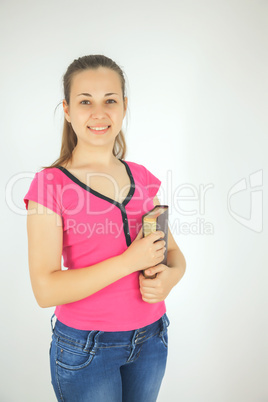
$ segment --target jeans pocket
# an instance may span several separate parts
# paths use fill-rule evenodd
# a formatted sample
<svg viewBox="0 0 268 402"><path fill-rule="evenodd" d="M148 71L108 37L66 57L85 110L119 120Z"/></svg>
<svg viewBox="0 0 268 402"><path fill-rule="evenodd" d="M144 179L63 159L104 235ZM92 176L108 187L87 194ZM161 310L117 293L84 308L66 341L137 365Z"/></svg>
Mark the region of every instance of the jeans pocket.
<svg viewBox="0 0 268 402"><path fill-rule="evenodd" d="M168 347L168 334L166 329L165 333L161 333L160 336L161 339L163 343L166 348Z"/></svg>
<svg viewBox="0 0 268 402"><path fill-rule="evenodd" d="M84 368L88 366L92 361L95 355L96 349L88 351L84 351L82 347L63 342L59 338L57 342L56 349L57 351L56 356L56 364L61 367L68 370L79 370Z"/></svg>

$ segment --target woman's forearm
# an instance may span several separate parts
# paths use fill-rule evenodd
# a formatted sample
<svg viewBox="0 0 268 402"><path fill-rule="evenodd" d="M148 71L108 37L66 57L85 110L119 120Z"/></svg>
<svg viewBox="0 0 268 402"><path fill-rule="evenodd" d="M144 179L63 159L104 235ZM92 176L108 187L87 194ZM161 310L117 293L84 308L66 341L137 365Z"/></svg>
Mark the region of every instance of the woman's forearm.
<svg viewBox="0 0 268 402"><path fill-rule="evenodd" d="M173 270L170 272L174 278L173 280L174 286L181 280L186 270L186 261L184 256L180 250L169 250L167 254L167 266Z"/></svg>
<svg viewBox="0 0 268 402"><path fill-rule="evenodd" d="M127 249L121 254L110 258L88 267L68 270L61 270L60 266L53 269L44 265L40 262L30 267L32 286L38 304L42 307L50 307L74 302L85 298L99 291L109 285L117 281L130 274L156 264L160 262L163 257L164 249L164 243L159 250L156 240L163 236L163 233L158 231L149 235L145 238L142 237L142 229Z"/></svg>
<svg viewBox="0 0 268 402"><path fill-rule="evenodd" d="M118 280L131 273L128 267L126 266L122 254L117 256L113 257L91 266L83 268L66 270L57 270L47 275L40 278L35 294L36 299L40 307L49 307L74 302L82 299L96 292Z"/></svg>

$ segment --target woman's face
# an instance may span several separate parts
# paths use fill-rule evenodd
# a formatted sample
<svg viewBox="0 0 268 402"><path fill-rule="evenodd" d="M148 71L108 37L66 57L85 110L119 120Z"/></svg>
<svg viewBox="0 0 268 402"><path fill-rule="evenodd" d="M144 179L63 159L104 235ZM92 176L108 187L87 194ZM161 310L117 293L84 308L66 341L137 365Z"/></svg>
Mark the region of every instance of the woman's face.
<svg viewBox="0 0 268 402"><path fill-rule="evenodd" d="M85 70L74 75L73 80L72 78L69 106L64 99L63 106L66 120L71 123L80 144L103 145L109 145L113 146L115 138L121 129L127 106L127 98L123 99L120 78L116 72L107 68L101 67L97 69Z"/></svg>

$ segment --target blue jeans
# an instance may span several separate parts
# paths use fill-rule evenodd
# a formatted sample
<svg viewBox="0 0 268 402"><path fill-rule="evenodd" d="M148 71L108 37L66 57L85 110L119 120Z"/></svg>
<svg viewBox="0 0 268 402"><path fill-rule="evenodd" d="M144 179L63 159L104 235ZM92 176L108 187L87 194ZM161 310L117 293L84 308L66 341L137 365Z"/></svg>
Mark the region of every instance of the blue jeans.
<svg viewBox="0 0 268 402"><path fill-rule="evenodd" d="M130 331L108 332L92 330L92 331L79 330L66 326L57 319L54 327L50 349L50 364L52 383L58 401L73 402L156 402L166 366L168 343L167 327L170 321L165 313L158 321L139 329Z"/></svg>

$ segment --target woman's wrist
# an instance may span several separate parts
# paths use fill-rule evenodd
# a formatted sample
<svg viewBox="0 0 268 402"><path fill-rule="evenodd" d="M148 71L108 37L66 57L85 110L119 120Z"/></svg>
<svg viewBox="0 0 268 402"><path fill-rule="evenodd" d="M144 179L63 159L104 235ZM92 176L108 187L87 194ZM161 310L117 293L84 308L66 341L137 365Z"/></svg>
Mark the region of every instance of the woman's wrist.
<svg viewBox="0 0 268 402"><path fill-rule="evenodd" d="M127 275L131 274L136 271L135 270L133 266L127 257L124 251L123 253L117 256L118 258L118 262L119 264L122 268L123 274L124 272L126 276Z"/></svg>

